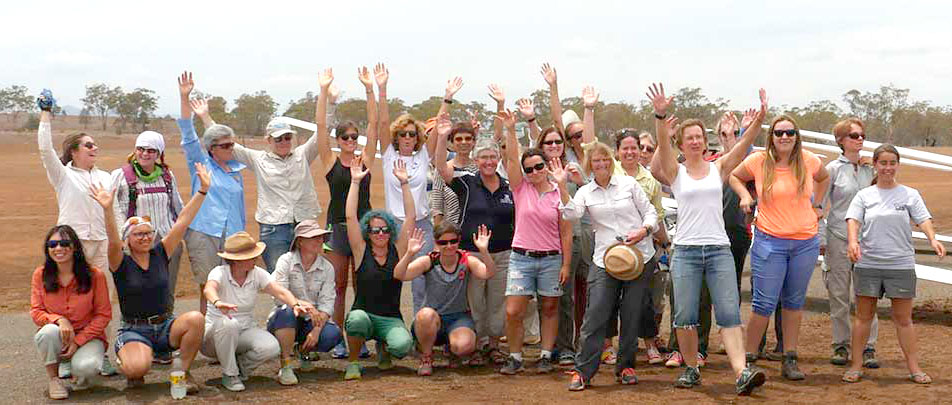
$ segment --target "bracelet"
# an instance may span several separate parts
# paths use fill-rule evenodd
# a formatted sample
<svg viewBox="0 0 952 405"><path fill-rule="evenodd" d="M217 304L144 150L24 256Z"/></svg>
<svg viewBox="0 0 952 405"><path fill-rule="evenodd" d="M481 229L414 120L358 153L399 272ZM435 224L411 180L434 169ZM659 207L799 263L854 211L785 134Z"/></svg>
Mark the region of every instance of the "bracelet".
<svg viewBox="0 0 952 405"><path fill-rule="evenodd" d="M528 118L527 122L530 123L534 122L536 119L536 117L533 117L529 119Z"/></svg>
<svg viewBox="0 0 952 405"><path fill-rule="evenodd" d="M220 300L221 299L217 299L213 301L212 304L213 306L217 306L217 304Z"/></svg>
<svg viewBox="0 0 952 405"><path fill-rule="evenodd" d="M444 98L443 101L444 103L449 104L453 104L453 100L448 98Z"/></svg>
<svg viewBox="0 0 952 405"><path fill-rule="evenodd" d="M207 195L207 191L198 190L198 193L204 195L208 196Z"/></svg>
<svg viewBox="0 0 952 405"><path fill-rule="evenodd" d="M663 120L665 119L667 115L666 114L662 115L655 113L655 118L659 120Z"/></svg>
<svg viewBox="0 0 952 405"><path fill-rule="evenodd" d="M401 186L406 185L410 184L409 183L409 181L402 181L400 182Z"/></svg>

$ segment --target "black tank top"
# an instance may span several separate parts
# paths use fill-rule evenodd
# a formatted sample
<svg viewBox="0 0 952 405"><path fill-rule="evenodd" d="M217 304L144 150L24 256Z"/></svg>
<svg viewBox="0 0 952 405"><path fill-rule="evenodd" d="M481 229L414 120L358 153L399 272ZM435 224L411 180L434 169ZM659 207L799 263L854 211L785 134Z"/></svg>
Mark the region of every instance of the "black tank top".
<svg viewBox="0 0 952 405"><path fill-rule="evenodd" d="M342 165L339 156L335 162L334 166L329 170L325 177L329 187L330 197L327 216L329 224L346 223L345 204L351 183L351 179L350 168ZM371 210L370 199L370 195L371 175L369 173L361 180L358 198L358 220L367 212Z"/></svg>
<svg viewBox="0 0 952 405"><path fill-rule="evenodd" d="M355 300L352 309L360 309L378 316L401 318L400 307L402 288L403 282L393 277L393 271L398 261L397 248L390 244L385 265L379 265L373 255L372 248L368 243L365 249L364 255L360 266L355 273Z"/></svg>

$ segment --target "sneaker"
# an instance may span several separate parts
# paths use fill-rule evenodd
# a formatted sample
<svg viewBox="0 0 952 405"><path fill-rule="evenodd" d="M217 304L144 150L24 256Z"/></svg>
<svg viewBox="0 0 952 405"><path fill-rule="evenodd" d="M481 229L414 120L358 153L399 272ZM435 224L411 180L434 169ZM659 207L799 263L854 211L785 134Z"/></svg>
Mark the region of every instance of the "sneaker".
<svg viewBox="0 0 952 405"><path fill-rule="evenodd" d="M126 383L126 389L134 389L143 387L145 385L144 380L144 378L127 378Z"/></svg>
<svg viewBox="0 0 952 405"><path fill-rule="evenodd" d="M546 374L551 372L555 369L551 358L547 357L541 357L536 364L537 373L542 374Z"/></svg>
<svg viewBox="0 0 952 405"><path fill-rule="evenodd" d="M878 361L875 356L875 349L868 348L863 351L863 362L862 364L864 368L874 369L878 369L880 366Z"/></svg>
<svg viewBox="0 0 952 405"><path fill-rule="evenodd" d="M699 352L698 352L696 358L697 356L697 366L698 368L702 368L706 366L706 356Z"/></svg>
<svg viewBox="0 0 952 405"><path fill-rule="evenodd" d="M847 347L843 346L839 346L835 348L835 349L830 359L831 364L839 366L844 366L848 363L849 355L849 351Z"/></svg>
<svg viewBox="0 0 952 405"><path fill-rule="evenodd" d="M381 345L377 351L378 363L378 368L381 370L388 370L393 368L392 358L390 353L386 349L386 345Z"/></svg>
<svg viewBox="0 0 952 405"><path fill-rule="evenodd" d="M698 368L694 367L685 367L684 371L675 382L674 386L678 388L693 388L693 387L701 384L701 376Z"/></svg>
<svg viewBox="0 0 952 405"><path fill-rule="evenodd" d="M298 384L298 379L295 374L292 367L289 364L279 369L278 374L278 382L282 385L288 386Z"/></svg>
<svg viewBox="0 0 952 405"><path fill-rule="evenodd" d="M361 370L359 364L355 362L350 362L347 366L345 370L344 381L361 379Z"/></svg>
<svg viewBox="0 0 952 405"><path fill-rule="evenodd" d="M602 363L609 365L615 365L617 362L617 355L616 350L613 346L605 349L603 352L601 357Z"/></svg>
<svg viewBox="0 0 952 405"><path fill-rule="evenodd" d="M620 374L616 377L616 381L620 384L625 385L634 385L638 383L638 379L634 369L629 367L622 370Z"/></svg>
<svg viewBox="0 0 952 405"><path fill-rule="evenodd" d="M660 364L665 362L664 358L661 355L657 348L652 346L648 348L646 352L649 364L654 365Z"/></svg>
<svg viewBox="0 0 952 405"><path fill-rule="evenodd" d="M159 352L154 355L152 360L153 364L166 365L171 364L173 359L172 358L172 352ZM105 367L105 362L104 365Z"/></svg>
<svg viewBox="0 0 952 405"><path fill-rule="evenodd" d="M221 380L222 386L228 390L233 392L237 392L244 391L245 387L241 380L240 376L231 376L223 375Z"/></svg>
<svg viewBox="0 0 952 405"><path fill-rule="evenodd" d="M103 360L102 366L100 371L100 375L107 377L117 375L119 374L118 370L113 366L109 360L108 355L104 355Z"/></svg>
<svg viewBox="0 0 952 405"><path fill-rule="evenodd" d="M64 383L59 379L50 379L49 384L49 395L50 399L57 400L67 399L69 394L68 390Z"/></svg>
<svg viewBox="0 0 952 405"><path fill-rule="evenodd" d="M61 379L67 379L72 377L71 372L71 362L67 361L65 362L60 362L58 366L58 377Z"/></svg>
<svg viewBox="0 0 952 405"><path fill-rule="evenodd" d="M764 384L766 377L765 371L755 366L749 366L743 370L739 378L737 379L735 389L736 393L743 396L750 395L754 389Z"/></svg>
<svg viewBox="0 0 952 405"><path fill-rule="evenodd" d="M499 370L500 373L506 375L514 375L523 371L524 371L523 362L519 360L515 359L515 357L509 356L507 360L505 365Z"/></svg>
<svg viewBox="0 0 952 405"><path fill-rule="evenodd" d="M668 359L665 363L665 367L672 368L681 367L683 364L683 357L679 351L674 351L669 355Z"/></svg>
<svg viewBox="0 0 952 405"><path fill-rule="evenodd" d="M433 363L432 354L428 355L422 355L420 360L420 364L417 370L417 376L428 376L432 375L433 371Z"/></svg>
<svg viewBox="0 0 952 405"><path fill-rule="evenodd" d="M578 371L574 370L570 372L571 376L570 383L568 389L570 391L581 391L585 389L585 388L591 384L587 383Z"/></svg>
<svg viewBox="0 0 952 405"><path fill-rule="evenodd" d="M575 353L571 351L567 350L560 353L558 359L558 364L561 366L570 366L575 364Z"/></svg>
<svg viewBox="0 0 952 405"><path fill-rule="evenodd" d="M369 358L371 354L370 354L369 350L366 345L366 343L364 343L361 347L359 354L359 358L364 359L365 359Z"/></svg>
<svg viewBox="0 0 952 405"><path fill-rule="evenodd" d="M798 369L798 356L796 351L788 351L784 356L781 368L781 373L784 378L793 381L805 380L805 374Z"/></svg>
<svg viewBox="0 0 952 405"><path fill-rule="evenodd" d="M337 345L332 349L331 354L332 358L337 359L346 359L348 356L348 351L343 341Z"/></svg>

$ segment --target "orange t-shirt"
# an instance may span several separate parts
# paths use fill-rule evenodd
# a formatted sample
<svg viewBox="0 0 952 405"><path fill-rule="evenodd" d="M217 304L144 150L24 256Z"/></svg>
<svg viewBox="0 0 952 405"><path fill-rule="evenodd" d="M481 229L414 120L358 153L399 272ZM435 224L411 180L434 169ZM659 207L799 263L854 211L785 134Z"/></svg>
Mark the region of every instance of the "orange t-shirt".
<svg viewBox="0 0 952 405"><path fill-rule="evenodd" d="M775 237L787 239L806 240L816 235L818 231L818 223L811 199L814 187L813 175L818 171L822 164L818 156L811 152L802 149L807 179L802 193L798 193L798 188L796 178L791 168L775 168L774 182L769 196L765 196L763 192L764 183L763 162L767 155L762 151L754 153L747 157L742 164L754 177L758 198L756 222L756 227L761 231Z"/></svg>

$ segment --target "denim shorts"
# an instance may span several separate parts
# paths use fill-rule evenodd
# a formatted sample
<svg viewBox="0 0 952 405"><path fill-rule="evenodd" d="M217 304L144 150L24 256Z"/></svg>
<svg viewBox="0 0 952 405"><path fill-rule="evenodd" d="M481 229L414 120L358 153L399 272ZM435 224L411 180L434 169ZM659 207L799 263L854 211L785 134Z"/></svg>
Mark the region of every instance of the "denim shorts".
<svg viewBox="0 0 952 405"><path fill-rule="evenodd" d="M674 303L674 328L690 328L698 326L699 311L702 281L706 281L714 308L717 325L722 328L741 326L739 303L739 295L736 289L736 275L733 257L729 246L706 245L702 246L686 245L677 245L674 249L670 271L673 285Z"/></svg>
<svg viewBox="0 0 952 405"><path fill-rule="evenodd" d="M774 313L780 302L783 309L798 310L805 304L806 292L819 255L819 239L817 235L805 240L779 238L762 232L755 228L754 242L750 250L751 261L752 307L754 313L764 316L769 316Z"/></svg>
<svg viewBox="0 0 952 405"><path fill-rule="evenodd" d="M328 240L328 244L333 252L334 253L341 256L345 256L349 257L353 255L349 242L345 223L336 223L331 225L331 233Z"/></svg>
<svg viewBox="0 0 952 405"><path fill-rule="evenodd" d="M916 292L917 277L914 269L892 269L866 268L854 267L853 273L854 287L858 296L881 298L893 298L908 299L915 298Z"/></svg>
<svg viewBox="0 0 952 405"><path fill-rule="evenodd" d="M122 347L127 343L138 342L146 345L150 347L154 353L169 353L177 349L172 347L170 341L170 331L175 318L171 317L160 324L131 324L121 321L117 336L116 344L114 346L117 355Z"/></svg>
<svg viewBox="0 0 952 405"><path fill-rule="evenodd" d="M559 274L562 264L562 254L540 257L531 257L514 251L510 255L509 268L505 296L528 296L537 295L545 297L559 297L563 294L562 287L559 281Z"/></svg>
<svg viewBox="0 0 952 405"><path fill-rule="evenodd" d="M459 328L467 328L475 332L475 324L470 312L458 312L456 313L440 315L440 326L435 339L434 346L444 345L449 343L449 337L452 332ZM411 328L412 336L416 339L415 326Z"/></svg>

